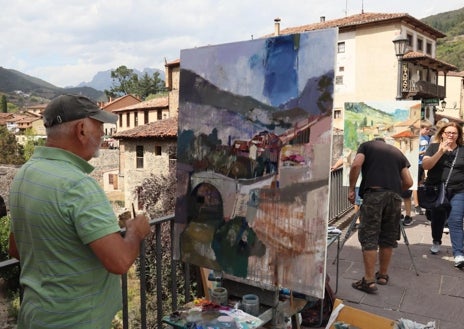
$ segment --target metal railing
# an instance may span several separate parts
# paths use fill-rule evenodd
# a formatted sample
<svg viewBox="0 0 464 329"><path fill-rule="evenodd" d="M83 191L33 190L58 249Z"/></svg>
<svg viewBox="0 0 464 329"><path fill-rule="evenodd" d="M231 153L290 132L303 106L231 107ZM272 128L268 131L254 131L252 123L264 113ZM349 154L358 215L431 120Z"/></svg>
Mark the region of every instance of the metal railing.
<svg viewBox="0 0 464 329"><path fill-rule="evenodd" d="M343 170L341 167L331 172L330 183L329 209L328 221L329 225L333 223L348 213L354 206L348 201L348 186L343 186Z"/></svg>
<svg viewBox="0 0 464 329"><path fill-rule="evenodd" d="M162 269L169 265L163 264L162 256L163 252L162 243L162 225L169 225L170 245L171 250L170 261L170 283L171 304L168 310L174 310L178 308L179 304L177 270L179 262L175 260L173 256L174 244L174 215L167 216L150 220L156 253L154 262L147 259L146 248L145 243L142 243L138 267L139 271L140 289L140 323L139 328L144 329L148 328L147 319L147 275L146 266L148 262L154 263L156 279L156 291L155 295L156 303L156 315L157 328L163 328L162 320L163 316L167 315L163 308L166 300L163 296L162 289L163 284ZM335 221L346 214L353 207L347 200L348 192L348 188L342 185L343 171L340 169L332 172L330 180L329 213L329 224ZM123 328L128 329L130 322L128 280L127 273L122 278L123 309L122 314ZM184 269L183 273L185 285L184 288L185 293L182 300L191 301L190 291L191 283L190 268L188 264L184 264ZM0 268L12 266L19 266L19 262L15 259L10 259L0 263Z"/></svg>

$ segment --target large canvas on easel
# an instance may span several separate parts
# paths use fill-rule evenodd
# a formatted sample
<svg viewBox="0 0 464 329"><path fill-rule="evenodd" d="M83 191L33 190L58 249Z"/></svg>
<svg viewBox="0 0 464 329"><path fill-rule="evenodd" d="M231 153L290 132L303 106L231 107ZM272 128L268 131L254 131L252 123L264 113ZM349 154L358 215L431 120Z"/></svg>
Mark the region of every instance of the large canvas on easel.
<svg viewBox="0 0 464 329"><path fill-rule="evenodd" d="M182 50L180 64L179 118L177 170L178 188L176 215L179 247L182 260L228 274L253 285L267 287L284 287L316 297L324 295L329 184L335 48L338 33L336 29L326 30Z"/></svg>
<svg viewBox="0 0 464 329"><path fill-rule="evenodd" d="M418 162L421 109L421 101L393 101L371 102L368 101L364 102L346 102L344 108L344 124L343 169L345 174L343 184L349 186L348 174L357 151L360 144L378 137L384 138L387 143L395 146L402 151L411 164L410 171L414 179L414 184L410 189L416 189L417 185Z"/></svg>

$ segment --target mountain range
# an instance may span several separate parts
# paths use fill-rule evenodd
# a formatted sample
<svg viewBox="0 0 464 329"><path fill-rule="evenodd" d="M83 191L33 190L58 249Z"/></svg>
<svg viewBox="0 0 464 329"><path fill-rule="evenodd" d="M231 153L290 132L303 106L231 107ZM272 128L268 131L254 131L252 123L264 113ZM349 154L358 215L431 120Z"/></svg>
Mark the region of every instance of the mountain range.
<svg viewBox="0 0 464 329"><path fill-rule="evenodd" d="M84 87L90 87L101 91L108 90L112 87L113 83L111 76L111 70L107 70L105 71L101 71L96 74L91 81L87 82L82 82L75 87L79 87L77 88ZM137 74L140 77L147 73L151 78L155 72L159 72L161 80L164 80L165 76L165 72L161 70L152 68L145 68L141 71L133 68L133 72Z"/></svg>
<svg viewBox="0 0 464 329"><path fill-rule="evenodd" d="M96 101L106 101L107 98L104 92L105 89L109 90L113 85L113 81L111 77L111 70L103 71L97 73L90 82L83 82L76 86L72 86L61 88L38 78L28 75L16 70L4 68L0 66L0 95L5 94L9 102L17 105L21 107L26 104L32 105L24 99L34 95L34 101L41 103L53 98L64 93L81 94L90 98ZM134 69L134 73L138 74L140 78L145 72L151 77L155 71L160 73L160 78L164 80L165 72L158 69L146 68L142 71Z"/></svg>

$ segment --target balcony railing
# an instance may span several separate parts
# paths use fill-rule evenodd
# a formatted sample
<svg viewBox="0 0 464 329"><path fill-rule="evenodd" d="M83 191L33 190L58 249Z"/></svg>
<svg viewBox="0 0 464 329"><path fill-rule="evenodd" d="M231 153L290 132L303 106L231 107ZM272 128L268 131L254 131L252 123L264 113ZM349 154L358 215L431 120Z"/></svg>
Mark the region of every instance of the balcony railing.
<svg viewBox="0 0 464 329"><path fill-rule="evenodd" d="M415 98L436 98L443 99L446 95L444 86L439 85L429 82L422 80L417 81L409 80L409 89L408 91L410 95L418 96Z"/></svg>
<svg viewBox="0 0 464 329"><path fill-rule="evenodd" d="M188 264L184 264L184 269L183 273L185 285L183 298L178 298L179 290L177 284L177 270L179 262L174 259L172 251L174 248L174 215L167 216L150 220L156 253L155 259L156 285L155 299L157 328L163 328L162 317L177 309L179 305L179 300L186 301L193 300L190 294L191 288L190 268ZM348 191L348 187L342 185L343 172L341 168L332 172L330 179L329 214L329 225L348 212L353 206L347 201ZM139 328L144 329L148 328L147 323L147 277L146 264L151 261L147 258L145 244L142 244L139 260L140 302L140 323ZM130 321L129 316L128 280L127 275L122 275L122 282L123 310L123 328L128 329ZM168 266L170 267L170 281L171 304L167 311L162 309L167 300L163 296L162 289L163 285L162 276L162 269ZM170 235L171 246L170 265L163 264L162 232ZM0 268L12 266L19 266L19 262L15 259L10 259L0 263ZM162 225L169 225L169 232L162 231Z"/></svg>

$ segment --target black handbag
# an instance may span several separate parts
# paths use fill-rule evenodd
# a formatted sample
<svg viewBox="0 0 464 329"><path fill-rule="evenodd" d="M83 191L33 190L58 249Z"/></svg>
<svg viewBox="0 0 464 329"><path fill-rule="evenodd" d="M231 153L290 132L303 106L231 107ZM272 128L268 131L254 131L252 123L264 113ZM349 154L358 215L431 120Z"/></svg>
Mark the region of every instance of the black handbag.
<svg viewBox="0 0 464 329"><path fill-rule="evenodd" d="M446 186L444 182L440 183L442 184L436 185L424 185L418 187L418 195L419 207L427 209L437 208L450 209L450 204L447 191Z"/></svg>
<svg viewBox="0 0 464 329"><path fill-rule="evenodd" d="M447 186L459 152L459 148L458 146L456 153L446 180L446 182L442 182L438 185L427 185L419 186L417 191L418 193L418 198L419 206L426 209L444 209L449 211L451 209L450 198L447 190Z"/></svg>

